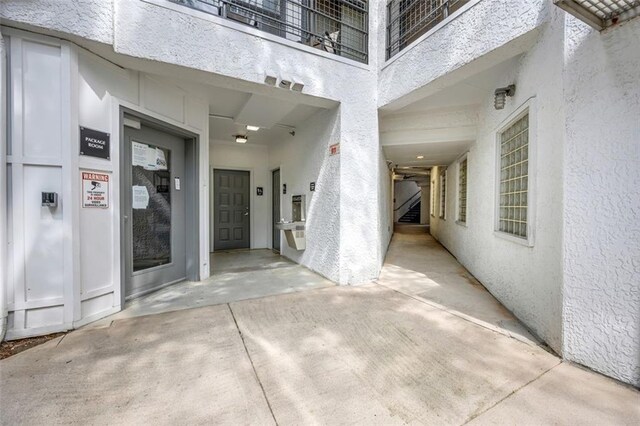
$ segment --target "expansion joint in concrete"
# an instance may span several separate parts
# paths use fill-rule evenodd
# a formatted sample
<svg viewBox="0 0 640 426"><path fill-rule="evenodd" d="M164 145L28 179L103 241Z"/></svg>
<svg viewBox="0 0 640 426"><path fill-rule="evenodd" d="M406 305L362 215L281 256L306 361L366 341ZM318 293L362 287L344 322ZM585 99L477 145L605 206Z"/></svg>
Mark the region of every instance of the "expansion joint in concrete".
<svg viewBox="0 0 640 426"><path fill-rule="evenodd" d="M472 324L519 341L529 345L537 346L553 355L557 356L549 347L542 342L534 342L526 338L522 338L496 326L474 318L459 311L448 308L439 304L424 299L387 286L378 282L374 282L378 285L402 295L437 309L448 313Z"/></svg>
<svg viewBox="0 0 640 426"><path fill-rule="evenodd" d="M239 327L237 320L233 311L229 303L226 304L233 319L236 329L241 340L246 354L251 364L253 371L255 377L261 389L264 398L276 426L279 424L274 414L273 409L267 395L261 380L259 376L254 363L249 352L242 332Z"/></svg>
<svg viewBox="0 0 640 426"><path fill-rule="evenodd" d="M510 397L518 392L541 378L555 368L562 364L562 360L557 363L550 368L544 371L534 378L506 395L500 399L490 406L482 410L475 413L466 420L461 426L463 426L467 424L479 416L497 406Z"/></svg>

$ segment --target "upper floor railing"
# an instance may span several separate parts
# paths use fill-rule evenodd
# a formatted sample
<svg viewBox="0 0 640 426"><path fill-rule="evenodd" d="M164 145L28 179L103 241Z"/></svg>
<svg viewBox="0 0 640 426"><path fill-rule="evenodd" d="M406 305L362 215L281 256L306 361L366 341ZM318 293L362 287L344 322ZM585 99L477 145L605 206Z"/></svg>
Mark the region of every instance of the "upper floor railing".
<svg viewBox="0 0 640 426"><path fill-rule="evenodd" d="M386 58L389 59L405 48L412 42L444 20L470 0L391 0L387 6L387 39Z"/></svg>
<svg viewBox="0 0 640 426"><path fill-rule="evenodd" d="M237 22L253 27L265 32L324 51L365 63L368 61L368 0L169 0L175 3L181 4Z"/></svg>

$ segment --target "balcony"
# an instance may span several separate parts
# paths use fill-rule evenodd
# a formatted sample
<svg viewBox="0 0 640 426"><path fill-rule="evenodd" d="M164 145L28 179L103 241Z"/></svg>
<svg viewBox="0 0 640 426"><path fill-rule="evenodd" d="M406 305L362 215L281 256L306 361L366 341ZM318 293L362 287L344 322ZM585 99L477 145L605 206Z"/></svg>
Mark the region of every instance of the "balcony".
<svg viewBox="0 0 640 426"><path fill-rule="evenodd" d="M451 14L470 1L468 0L391 0L387 6L387 36L386 59L389 59L401 51L422 35L446 19Z"/></svg>
<svg viewBox="0 0 640 426"><path fill-rule="evenodd" d="M316 49L364 63L368 62L368 0L168 0L180 4L236 22L256 28L267 33L309 46Z"/></svg>

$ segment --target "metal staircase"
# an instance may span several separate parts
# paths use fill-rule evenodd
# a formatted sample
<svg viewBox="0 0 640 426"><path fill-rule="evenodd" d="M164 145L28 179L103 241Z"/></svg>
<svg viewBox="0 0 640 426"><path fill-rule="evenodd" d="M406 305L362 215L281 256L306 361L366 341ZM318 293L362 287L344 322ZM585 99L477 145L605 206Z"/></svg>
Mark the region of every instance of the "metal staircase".
<svg viewBox="0 0 640 426"><path fill-rule="evenodd" d="M420 223L421 204L419 199L418 201L411 205L410 209L397 221L400 223Z"/></svg>

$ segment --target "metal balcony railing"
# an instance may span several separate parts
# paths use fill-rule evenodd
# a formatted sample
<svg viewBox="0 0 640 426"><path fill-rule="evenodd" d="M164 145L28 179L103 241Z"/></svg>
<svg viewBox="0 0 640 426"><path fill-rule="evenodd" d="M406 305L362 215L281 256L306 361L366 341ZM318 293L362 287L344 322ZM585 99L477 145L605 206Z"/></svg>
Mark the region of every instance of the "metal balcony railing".
<svg viewBox="0 0 640 426"><path fill-rule="evenodd" d="M364 63L368 62L368 0L168 0L199 10L256 28L265 32L324 51Z"/></svg>
<svg viewBox="0 0 640 426"><path fill-rule="evenodd" d="M386 58L389 59L409 45L409 44L444 20L452 13L453 13L470 0L391 0L387 6L387 39Z"/></svg>

